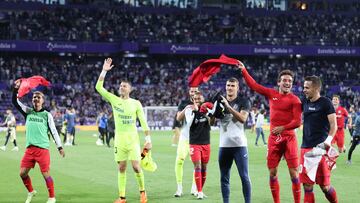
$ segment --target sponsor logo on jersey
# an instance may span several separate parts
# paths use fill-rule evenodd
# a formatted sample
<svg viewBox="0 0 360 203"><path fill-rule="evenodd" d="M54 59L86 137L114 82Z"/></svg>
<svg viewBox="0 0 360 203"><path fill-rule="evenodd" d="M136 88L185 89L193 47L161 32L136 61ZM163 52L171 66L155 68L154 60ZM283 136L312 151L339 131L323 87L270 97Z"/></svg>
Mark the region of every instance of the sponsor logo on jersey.
<svg viewBox="0 0 360 203"><path fill-rule="evenodd" d="M34 117L30 117L29 120L31 122L37 122L42 123L45 121L41 118Z"/></svg>

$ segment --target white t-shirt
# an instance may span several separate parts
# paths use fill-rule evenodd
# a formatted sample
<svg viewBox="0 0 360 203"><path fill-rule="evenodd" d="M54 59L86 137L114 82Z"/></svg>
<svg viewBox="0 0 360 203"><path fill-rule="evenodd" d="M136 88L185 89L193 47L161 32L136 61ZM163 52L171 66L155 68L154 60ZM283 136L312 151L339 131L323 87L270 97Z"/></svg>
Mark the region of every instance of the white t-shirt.
<svg viewBox="0 0 360 203"><path fill-rule="evenodd" d="M183 123L181 128L179 140L183 140L188 141L189 139L189 134L191 122L189 125L186 121L186 118L184 118ZM178 107L178 112L180 112L184 109L185 109L187 105L191 104L193 104L189 101L184 100L183 102L182 100Z"/></svg>
<svg viewBox="0 0 360 203"><path fill-rule="evenodd" d="M179 139L180 140L184 140L188 141L189 140L190 132L190 127L192 122L194 118L193 114L192 113L192 109L190 108L186 108L185 112L185 116L183 125L181 129L181 133Z"/></svg>
<svg viewBox="0 0 360 203"><path fill-rule="evenodd" d="M236 119L234 117L231 113L226 113L224 118L220 120L220 140L219 147L242 147L247 146L247 139L245 135L244 128L244 124L240 122ZM241 98L237 97L236 99L230 102L229 101L230 106L239 112L242 110L247 111L251 110L250 109L250 102L244 98Z"/></svg>
<svg viewBox="0 0 360 203"><path fill-rule="evenodd" d="M259 113L257 117L257 120L255 126L257 128L261 128L264 124L264 115L260 113Z"/></svg>

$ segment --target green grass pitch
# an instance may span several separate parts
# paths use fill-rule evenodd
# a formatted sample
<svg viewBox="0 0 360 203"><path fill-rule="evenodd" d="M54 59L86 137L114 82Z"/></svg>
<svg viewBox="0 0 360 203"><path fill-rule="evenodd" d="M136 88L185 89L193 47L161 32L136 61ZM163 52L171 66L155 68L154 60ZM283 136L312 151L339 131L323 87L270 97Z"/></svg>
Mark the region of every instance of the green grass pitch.
<svg viewBox="0 0 360 203"><path fill-rule="evenodd" d="M51 143L51 173L54 180L57 203L112 203L117 196L117 166L113 160L113 149L95 145L96 137L92 137L95 132L77 132L77 146L71 147L65 147L66 157L62 159L56 149L55 145ZM153 157L158 165L158 169L155 173L145 172L145 184L148 195L149 203L199 202L190 193L192 178L192 164L190 160L186 160L184 170L184 195L180 198L173 198L176 187L174 168L176 148L171 146L171 131L153 131L152 135L153 145ZM26 201L27 192L19 177L19 164L24 151L25 142L24 133L19 133L17 137L20 151L16 152L10 151L13 145L9 142L7 152L0 151L0 203L17 203ZM360 201L360 149L356 149L353 155L353 164L349 166L345 164L347 154L342 154L338 160L337 167L332 174L332 184L336 189L340 203L354 203ZM249 170L252 182L252 203L271 203L272 199L268 184L268 172L266 166L266 146L254 147L255 134L246 129L249 147ZM208 174L204 192L208 197L201 202L221 203L220 176L217 162L218 144L218 132L214 131L211 138L212 146L211 158L208 168ZM292 203L291 183L285 161L281 161L279 168L279 176L281 192L281 201L285 203ZM45 183L40 173L38 166L30 172L34 188L38 191L38 195L33 199L33 203L47 202L47 192ZM231 202L243 202L241 182L234 164L231 174ZM127 202L139 202L139 193L132 168L128 166L127 177ZM317 185L315 189L316 202L321 203L327 202ZM0 145L4 142L4 133L0 133ZM349 135L347 134L346 146L349 150ZM298 135L299 144L302 136ZM144 134L139 132L142 139Z"/></svg>

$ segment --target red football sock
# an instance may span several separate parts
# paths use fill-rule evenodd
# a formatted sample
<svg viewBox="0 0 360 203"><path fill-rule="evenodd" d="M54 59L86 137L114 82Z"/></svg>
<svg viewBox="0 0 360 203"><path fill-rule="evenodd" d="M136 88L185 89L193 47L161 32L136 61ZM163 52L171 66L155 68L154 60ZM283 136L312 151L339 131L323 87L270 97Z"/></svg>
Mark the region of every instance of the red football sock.
<svg viewBox="0 0 360 203"><path fill-rule="evenodd" d="M278 180L278 179L275 175L274 177L270 177L270 181L269 181L271 192L273 197L274 203L280 203L280 186Z"/></svg>
<svg viewBox="0 0 360 203"><path fill-rule="evenodd" d="M313 189L307 190L308 189L304 189L304 203L315 203L315 198L314 194Z"/></svg>
<svg viewBox="0 0 360 203"><path fill-rule="evenodd" d="M50 199L51 198L55 197L54 188L54 183L52 178L51 177L50 175L48 178L45 178L46 183L49 194Z"/></svg>
<svg viewBox="0 0 360 203"><path fill-rule="evenodd" d="M337 196L335 189L332 187L330 187L329 191L326 193L325 194L326 198L328 199L330 203L338 203Z"/></svg>
<svg viewBox="0 0 360 203"><path fill-rule="evenodd" d="M202 179L202 188L204 185L206 180L206 176L207 174L206 169L202 169L201 171Z"/></svg>
<svg viewBox="0 0 360 203"><path fill-rule="evenodd" d="M195 175L195 181L197 188L198 192L202 192L202 178L201 169L199 168L195 168L194 177Z"/></svg>
<svg viewBox="0 0 360 203"><path fill-rule="evenodd" d="M300 178L293 178L292 181L292 189L293 193L294 203L300 203L301 199L301 185L299 179Z"/></svg>
<svg viewBox="0 0 360 203"><path fill-rule="evenodd" d="M32 192L33 190L32 184L31 180L29 176L28 176L24 177L25 178L21 177L23 182L23 183L27 189L29 191L27 192Z"/></svg>

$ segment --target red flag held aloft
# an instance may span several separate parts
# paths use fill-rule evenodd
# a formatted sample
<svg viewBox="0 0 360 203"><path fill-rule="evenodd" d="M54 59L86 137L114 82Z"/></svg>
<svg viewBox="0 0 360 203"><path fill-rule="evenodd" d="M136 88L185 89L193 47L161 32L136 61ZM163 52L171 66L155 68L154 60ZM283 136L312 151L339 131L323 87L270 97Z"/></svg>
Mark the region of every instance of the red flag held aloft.
<svg viewBox="0 0 360 203"><path fill-rule="evenodd" d="M236 65L240 64L239 63L237 59L235 59L228 57L223 54L217 59L211 59L207 60L199 65L193 72L191 76L189 76L188 81L190 87L196 87L200 85L201 83L209 81L212 75L213 75L220 71L220 68L221 64Z"/></svg>
<svg viewBox="0 0 360 203"><path fill-rule="evenodd" d="M31 89L35 88L40 85L47 86L51 85L49 84L51 83L44 78L45 77L39 76L31 76L33 77L25 78L21 78L19 79L21 82L18 92L18 96L16 97L20 98L27 94L27 93L31 91Z"/></svg>

